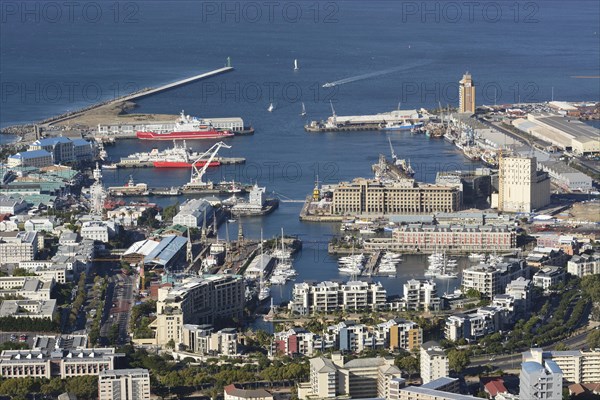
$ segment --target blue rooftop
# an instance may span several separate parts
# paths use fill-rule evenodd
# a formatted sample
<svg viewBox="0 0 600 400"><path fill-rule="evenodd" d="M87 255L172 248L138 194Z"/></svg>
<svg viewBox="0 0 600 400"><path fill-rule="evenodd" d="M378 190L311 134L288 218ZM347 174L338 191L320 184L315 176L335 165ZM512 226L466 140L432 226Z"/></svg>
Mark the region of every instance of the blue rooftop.
<svg viewBox="0 0 600 400"><path fill-rule="evenodd" d="M163 266L168 264L187 243L187 238L175 235L171 235L163 238L159 244L144 258L144 263L153 263L163 265Z"/></svg>
<svg viewBox="0 0 600 400"><path fill-rule="evenodd" d="M39 150L35 150L25 151L11 156L8 158L17 159L26 159L42 157L47 156L52 156L50 155L52 154L45 150L41 149Z"/></svg>
<svg viewBox="0 0 600 400"><path fill-rule="evenodd" d="M68 143L72 141L70 139L65 137L59 136L60 137L56 137L40 139L34 142L33 145L48 146L53 146L59 143Z"/></svg>
<svg viewBox="0 0 600 400"><path fill-rule="evenodd" d="M544 369L542 365L540 363L532 361L522 362L522 369L528 373L534 373L539 372L539 371Z"/></svg>
<svg viewBox="0 0 600 400"><path fill-rule="evenodd" d="M72 140L72 141L75 146L88 146L92 143L84 139L80 138Z"/></svg>

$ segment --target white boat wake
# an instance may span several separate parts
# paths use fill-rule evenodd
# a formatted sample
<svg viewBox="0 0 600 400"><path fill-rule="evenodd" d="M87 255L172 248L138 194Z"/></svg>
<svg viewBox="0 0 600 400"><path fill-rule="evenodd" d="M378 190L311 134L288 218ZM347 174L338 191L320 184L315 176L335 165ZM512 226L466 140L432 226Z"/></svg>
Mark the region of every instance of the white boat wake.
<svg viewBox="0 0 600 400"><path fill-rule="evenodd" d="M325 83L322 87L327 88L345 84L361 80L367 79L384 75L396 72L403 71L422 66L430 63L422 61L402 66L380 71L373 72L356 76L343 79L332 82Z"/></svg>

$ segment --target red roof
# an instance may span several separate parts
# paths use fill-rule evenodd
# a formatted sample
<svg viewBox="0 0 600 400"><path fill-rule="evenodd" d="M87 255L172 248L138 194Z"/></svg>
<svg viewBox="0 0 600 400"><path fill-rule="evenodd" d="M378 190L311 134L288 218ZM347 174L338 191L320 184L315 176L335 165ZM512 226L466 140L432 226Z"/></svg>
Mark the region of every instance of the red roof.
<svg viewBox="0 0 600 400"><path fill-rule="evenodd" d="M504 387L504 382L502 378L491 378L491 379L487 381L484 385L484 389L491 397L495 397L498 393L506 393L508 392L505 386Z"/></svg>

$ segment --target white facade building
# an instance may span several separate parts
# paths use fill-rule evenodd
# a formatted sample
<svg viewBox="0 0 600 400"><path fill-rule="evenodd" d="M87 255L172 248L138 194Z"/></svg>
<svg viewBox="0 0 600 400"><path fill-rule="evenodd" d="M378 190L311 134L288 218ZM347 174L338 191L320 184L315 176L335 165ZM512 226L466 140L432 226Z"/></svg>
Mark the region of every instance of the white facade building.
<svg viewBox="0 0 600 400"><path fill-rule="evenodd" d="M561 370L555 362L551 360L543 360L542 363L531 361L522 362L520 377L520 398L530 400L544 399L545 400L562 400L562 383L563 375Z"/></svg>
<svg viewBox="0 0 600 400"><path fill-rule="evenodd" d="M173 219L173 224L177 224L193 228L199 228L204 225L208 225L212 218L213 209L209 202L203 199L191 199L181 205L178 214Z"/></svg>
<svg viewBox="0 0 600 400"><path fill-rule="evenodd" d="M528 213L550 204L550 178L546 172L537 171L537 162L535 157L506 156L500 157L499 170L499 183L498 208L500 211L513 212L524 212Z"/></svg>
<svg viewBox="0 0 600 400"><path fill-rule="evenodd" d="M433 280L425 279L412 279L404 284L403 293L403 297L404 307L408 310L439 310L440 306L440 299L437 293L437 288L436 284Z"/></svg>
<svg viewBox="0 0 600 400"><path fill-rule="evenodd" d="M5 263L17 263L23 261L27 261L34 260L38 252L38 236L37 232L0 232L0 264Z"/></svg>
<svg viewBox="0 0 600 400"><path fill-rule="evenodd" d="M421 344L420 357L420 372L423 383L424 384L439 378L449 376L449 360L439 343L432 341Z"/></svg>
<svg viewBox="0 0 600 400"><path fill-rule="evenodd" d="M150 400L150 372L146 369L137 368L135 369L129 369L107 370L102 371L98 376L98 400Z"/></svg>

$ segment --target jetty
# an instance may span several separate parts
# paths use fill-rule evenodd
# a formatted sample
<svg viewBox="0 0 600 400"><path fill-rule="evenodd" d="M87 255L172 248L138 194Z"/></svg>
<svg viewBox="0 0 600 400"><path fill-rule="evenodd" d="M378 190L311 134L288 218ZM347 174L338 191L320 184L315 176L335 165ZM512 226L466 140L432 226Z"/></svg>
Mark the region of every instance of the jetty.
<svg viewBox="0 0 600 400"><path fill-rule="evenodd" d="M165 91L204 79L225 73L230 72L234 70L234 68L230 66L225 67L221 68L201 74L187 78L183 79L155 88L150 89L122 97L117 100L122 101L131 101Z"/></svg>

